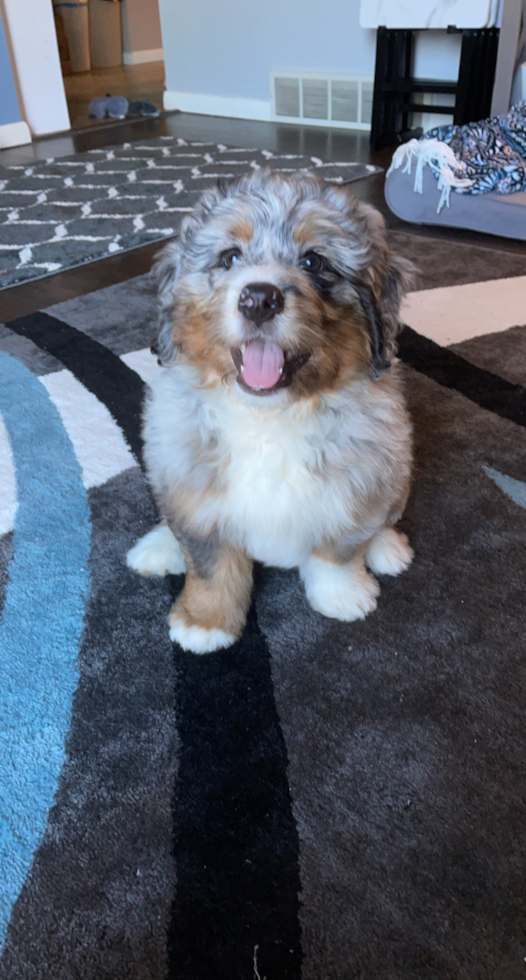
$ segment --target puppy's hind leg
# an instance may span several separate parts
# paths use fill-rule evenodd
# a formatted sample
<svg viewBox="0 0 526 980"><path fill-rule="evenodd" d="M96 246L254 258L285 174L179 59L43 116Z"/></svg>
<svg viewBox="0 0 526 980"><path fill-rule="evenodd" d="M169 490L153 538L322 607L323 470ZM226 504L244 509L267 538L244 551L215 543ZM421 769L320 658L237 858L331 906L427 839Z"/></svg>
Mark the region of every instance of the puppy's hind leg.
<svg viewBox="0 0 526 980"><path fill-rule="evenodd" d="M129 568L145 576L153 575L158 576L164 576L168 574L181 574L185 572L185 562L179 543L166 523L163 522L155 527L145 535L139 539L133 547L127 552L126 563Z"/></svg>
<svg viewBox="0 0 526 980"><path fill-rule="evenodd" d="M313 609L325 616L345 621L353 621L365 618L368 614L376 609L380 587L374 578L367 573L363 560L363 549L346 562L339 562L336 555L325 549L323 552L313 554L300 567L300 574L304 583L308 601Z"/></svg>
<svg viewBox="0 0 526 980"><path fill-rule="evenodd" d="M365 563L372 572L378 575L388 575L395 576L406 570L413 560L413 551L409 544L407 537L402 533L396 531L391 527L384 527L368 542L365 553Z"/></svg>

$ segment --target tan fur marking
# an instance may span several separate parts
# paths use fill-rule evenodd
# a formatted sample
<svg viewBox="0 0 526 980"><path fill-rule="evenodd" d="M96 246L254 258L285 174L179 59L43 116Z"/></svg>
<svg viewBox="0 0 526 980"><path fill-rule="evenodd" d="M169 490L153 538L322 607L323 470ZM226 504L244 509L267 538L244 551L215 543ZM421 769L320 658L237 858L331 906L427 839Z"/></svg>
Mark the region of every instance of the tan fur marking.
<svg viewBox="0 0 526 980"><path fill-rule="evenodd" d="M312 553L314 557L329 563L339 565L344 565L348 564L352 561L362 559L366 549L366 544L362 544L358 546L354 545L347 546L339 542L327 542L319 547L314 549Z"/></svg>
<svg viewBox="0 0 526 980"><path fill-rule="evenodd" d="M235 380L237 373L230 354L220 339L221 312L215 310L215 305L211 302L206 308L194 301L188 303L184 318L174 330L174 339L181 347L183 355L200 370L204 386L216 384L225 379Z"/></svg>
<svg viewBox="0 0 526 980"><path fill-rule="evenodd" d="M244 243L250 242L254 233L254 228L251 222L247 219L241 219L241 218L232 223L229 230L234 241L238 241Z"/></svg>
<svg viewBox="0 0 526 980"><path fill-rule="evenodd" d="M245 623L252 589L252 562L245 554L232 548L227 545L223 545L216 562L212 576L208 579L201 578L194 570L191 553L182 545L183 552L187 566L185 587L170 611L170 621L182 620L186 627L196 626L208 630L218 629L236 637L240 636Z"/></svg>
<svg viewBox="0 0 526 980"><path fill-rule="evenodd" d="M166 490L159 502L161 511L165 516L173 531L178 524L182 524L189 528L195 523L194 516L207 502L219 493L219 480L218 461L215 456L212 448L207 456L206 448L200 443L194 447L196 455L202 451L203 455L198 457L200 462L204 465L209 481L203 480L200 473L200 485L198 490L179 483ZM173 532L177 538L177 530ZM204 534L202 529L199 534Z"/></svg>
<svg viewBox="0 0 526 980"><path fill-rule="evenodd" d="M322 217L313 213L307 213L294 228L293 233L294 240L298 244L300 248L308 248L316 238L322 236L327 224ZM344 239L344 232L332 225L331 226L331 232L333 236L339 236Z"/></svg>

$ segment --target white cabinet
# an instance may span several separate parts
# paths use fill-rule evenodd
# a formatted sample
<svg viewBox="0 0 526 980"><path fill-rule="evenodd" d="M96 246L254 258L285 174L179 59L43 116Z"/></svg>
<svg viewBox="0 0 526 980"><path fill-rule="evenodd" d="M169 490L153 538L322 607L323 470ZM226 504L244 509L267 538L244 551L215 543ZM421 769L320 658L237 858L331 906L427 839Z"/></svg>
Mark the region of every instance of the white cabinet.
<svg viewBox="0 0 526 980"><path fill-rule="evenodd" d="M451 25L460 28L471 29L496 26L499 4L498 0L361 0L360 23L363 28L376 28L381 25L391 29L444 29Z"/></svg>

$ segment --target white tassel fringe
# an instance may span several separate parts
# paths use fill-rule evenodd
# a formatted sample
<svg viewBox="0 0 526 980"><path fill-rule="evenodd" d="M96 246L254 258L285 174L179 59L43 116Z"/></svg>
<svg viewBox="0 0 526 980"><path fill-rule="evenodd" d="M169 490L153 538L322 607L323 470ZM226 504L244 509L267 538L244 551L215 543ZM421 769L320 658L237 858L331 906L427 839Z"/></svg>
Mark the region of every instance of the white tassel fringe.
<svg viewBox="0 0 526 980"><path fill-rule="evenodd" d="M461 192L474 184L471 178L457 176L459 171L465 170L465 163L457 159L453 151L449 145L436 139L420 140L413 139L407 143L400 146L395 152L388 172L402 168L402 172L410 174L414 160L416 164L415 171L414 191L419 193L423 192L423 171L426 164L430 166L431 170L438 179L437 187L441 194L436 213L440 213L444 206L449 207L451 189L455 188Z"/></svg>

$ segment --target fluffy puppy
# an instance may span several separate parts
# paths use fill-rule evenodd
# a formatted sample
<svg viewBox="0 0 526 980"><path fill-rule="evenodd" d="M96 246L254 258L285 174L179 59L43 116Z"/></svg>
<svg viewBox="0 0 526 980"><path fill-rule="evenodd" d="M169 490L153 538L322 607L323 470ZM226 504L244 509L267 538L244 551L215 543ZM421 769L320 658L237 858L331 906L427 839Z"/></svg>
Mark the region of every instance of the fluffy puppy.
<svg viewBox="0 0 526 980"><path fill-rule="evenodd" d="M169 615L170 636L185 649L202 654L230 645L241 635L250 601L253 560L284 568L298 567L310 605L323 615L352 622L375 609L380 588L370 573L396 575L408 566L413 555L405 537L393 529L407 503L411 466L411 430L394 355L400 303L411 273L409 264L389 253L382 216L372 208L352 198L346 189L306 176L285 177L268 171L261 171L205 192L192 215L184 219L178 239L165 248L157 265L160 313L156 352L163 366L147 398L144 413L145 460L163 521L136 544L126 557L129 566L143 574L186 573L185 586Z"/></svg>

